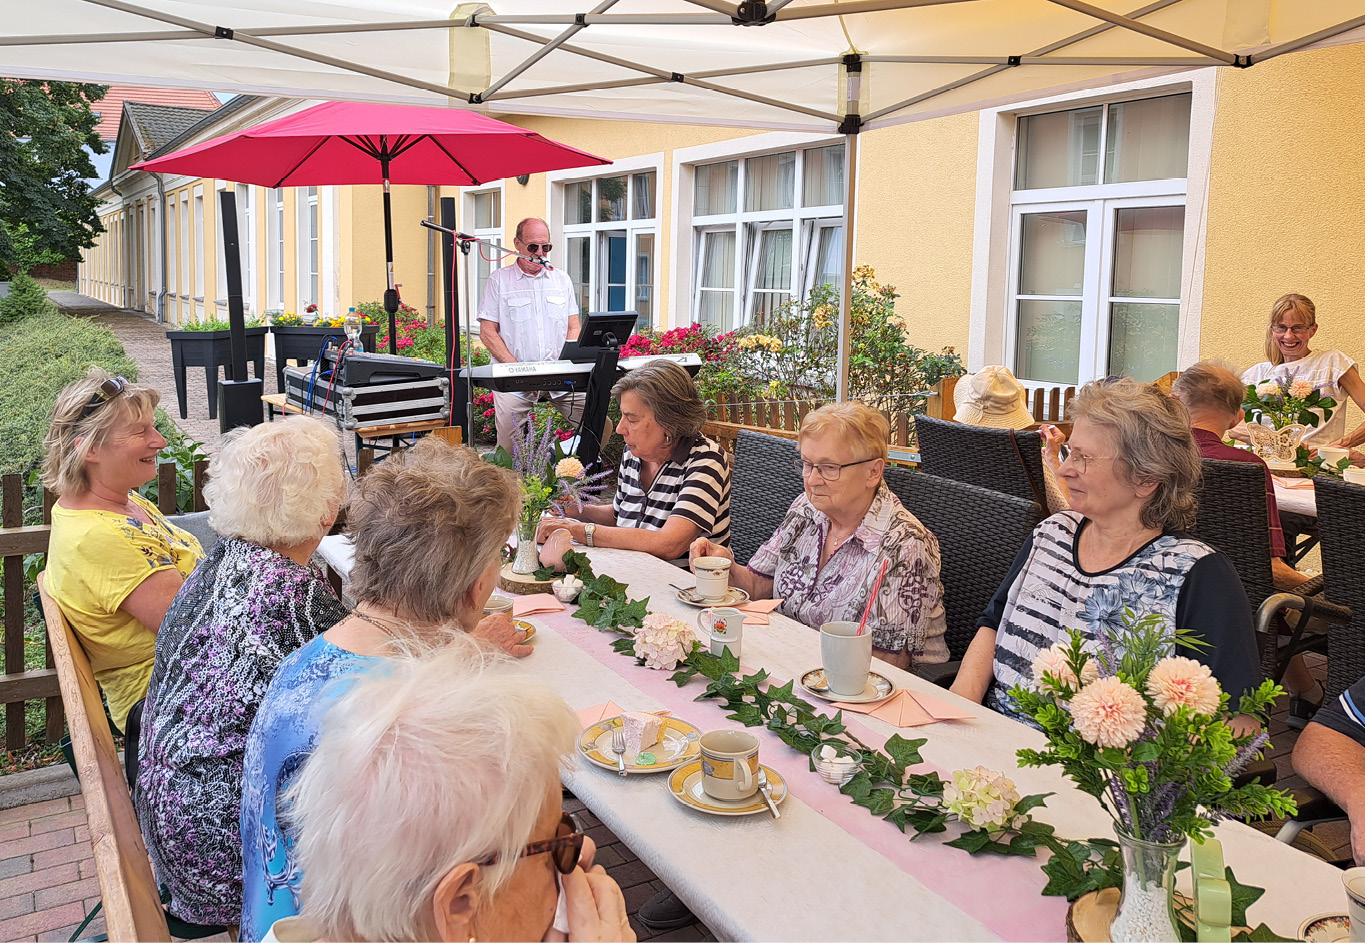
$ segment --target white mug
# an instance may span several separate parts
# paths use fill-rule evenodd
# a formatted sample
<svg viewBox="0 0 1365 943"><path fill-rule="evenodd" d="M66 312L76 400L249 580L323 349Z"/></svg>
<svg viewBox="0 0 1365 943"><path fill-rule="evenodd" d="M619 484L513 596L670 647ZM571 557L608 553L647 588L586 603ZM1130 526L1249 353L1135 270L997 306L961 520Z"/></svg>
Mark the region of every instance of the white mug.
<svg viewBox="0 0 1365 943"><path fill-rule="evenodd" d="M1335 468L1340 460L1347 458L1349 454L1349 449L1341 447L1329 446L1320 446L1317 451L1319 456L1327 467Z"/></svg>
<svg viewBox="0 0 1365 943"><path fill-rule="evenodd" d="M830 692L842 697L854 697L862 694L866 688L872 654L872 634L870 630L858 634L859 623L850 621L827 622L821 626L821 653L826 681Z"/></svg>
<svg viewBox="0 0 1365 943"><path fill-rule="evenodd" d="M742 634L744 615L740 610L729 607L703 609L698 616L698 624L709 641L711 654L719 658L727 647L735 658L739 658L741 654Z"/></svg>
<svg viewBox="0 0 1365 943"><path fill-rule="evenodd" d="M1360 468L1352 466L1345 469L1343 476L1344 480L1350 483L1358 485L1365 485L1365 468Z"/></svg>
<svg viewBox="0 0 1365 943"><path fill-rule="evenodd" d="M1350 924L1349 939L1355 943L1365 942L1365 867L1354 867L1343 872L1342 879L1346 894Z"/></svg>
<svg viewBox="0 0 1365 943"><path fill-rule="evenodd" d="M725 597L729 587L728 578L733 561L728 558L720 556L704 556L696 559L692 565L695 576L695 594L704 601L717 602Z"/></svg>

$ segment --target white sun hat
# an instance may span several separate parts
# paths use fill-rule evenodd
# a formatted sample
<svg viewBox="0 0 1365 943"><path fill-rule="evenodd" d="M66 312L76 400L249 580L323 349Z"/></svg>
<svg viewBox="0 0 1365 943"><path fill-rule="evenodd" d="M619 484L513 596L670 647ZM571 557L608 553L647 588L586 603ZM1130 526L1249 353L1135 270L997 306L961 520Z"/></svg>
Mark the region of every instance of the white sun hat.
<svg viewBox="0 0 1365 943"><path fill-rule="evenodd" d="M984 427L1021 430L1037 422L1026 407L1027 391L1009 369L1003 366L985 366L975 374L966 375L959 378L954 391L956 411L955 419L961 423Z"/></svg>

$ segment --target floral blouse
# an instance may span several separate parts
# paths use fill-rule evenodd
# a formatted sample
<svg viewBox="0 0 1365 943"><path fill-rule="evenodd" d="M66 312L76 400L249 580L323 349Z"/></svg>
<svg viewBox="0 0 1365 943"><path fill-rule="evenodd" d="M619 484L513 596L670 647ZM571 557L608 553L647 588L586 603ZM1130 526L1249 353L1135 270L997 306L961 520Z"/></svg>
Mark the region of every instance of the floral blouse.
<svg viewBox="0 0 1365 943"><path fill-rule="evenodd" d="M829 518L812 505L805 494L796 499L775 534L756 552L747 566L756 574L773 580L773 597L784 600L778 611L813 628L832 620L860 620L872 584L885 558L891 561L869 617L875 648L893 652L908 650L914 663L942 663L948 659L938 541L901 503L883 482L862 522L849 539L839 546L821 569L819 559L829 528Z"/></svg>

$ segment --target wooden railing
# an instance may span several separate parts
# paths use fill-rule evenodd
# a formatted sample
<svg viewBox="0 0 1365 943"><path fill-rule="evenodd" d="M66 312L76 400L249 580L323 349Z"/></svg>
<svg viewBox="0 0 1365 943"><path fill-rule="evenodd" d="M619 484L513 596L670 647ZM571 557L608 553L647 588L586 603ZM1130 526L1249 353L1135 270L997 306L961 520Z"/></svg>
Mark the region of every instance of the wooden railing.
<svg viewBox="0 0 1365 943"><path fill-rule="evenodd" d="M51 646L46 644L45 668L27 669L25 655L25 622L26 604L34 588L25 575L25 555L46 553L49 543L53 495L42 493L42 525L24 525L24 475L12 474L3 477L0 500L0 564L3 568L4 632L4 673L0 677L0 703L5 706L5 748L13 752L26 746L26 701L45 700L45 738L48 743L57 743L63 737L64 719ZM177 513L176 466L168 463L158 466L157 506L167 515ZM193 511L206 509L202 492L208 462L195 464L193 472Z"/></svg>

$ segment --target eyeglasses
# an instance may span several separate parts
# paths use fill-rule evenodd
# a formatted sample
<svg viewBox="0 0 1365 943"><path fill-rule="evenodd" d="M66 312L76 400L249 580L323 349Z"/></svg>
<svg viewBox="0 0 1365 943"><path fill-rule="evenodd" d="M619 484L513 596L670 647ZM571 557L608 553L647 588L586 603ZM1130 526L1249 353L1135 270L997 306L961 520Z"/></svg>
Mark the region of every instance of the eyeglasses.
<svg viewBox="0 0 1365 943"><path fill-rule="evenodd" d="M524 243L529 253L536 253L542 249L548 254L552 249L552 243Z"/></svg>
<svg viewBox="0 0 1365 943"><path fill-rule="evenodd" d="M564 813L560 820L558 837L530 843L523 848L518 857L527 857L552 852L555 865L560 874L569 874L573 872L579 861L585 835L583 829L572 814ZM495 853L475 860L476 864L490 866L499 861L499 855Z"/></svg>
<svg viewBox="0 0 1365 943"><path fill-rule="evenodd" d="M793 467L804 479L812 470L816 470L822 479L826 481L839 481L843 468L864 464L878 459L873 458L842 464L827 463L817 464L808 463L799 458L794 460Z"/></svg>
<svg viewBox="0 0 1365 943"><path fill-rule="evenodd" d="M77 421L83 420L105 403L122 393L129 383L125 378L119 376L104 379L82 411Z"/></svg>
<svg viewBox="0 0 1365 943"><path fill-rule="evenodd" d="M1078 473L1086 473L1089 462L1103 462L1115 460L1115 456L1106 457L1088 456L1067 445L1061 445L1059 451L1062 461L1070 461Z"/></svg>
<svg viewBox="0 0 1365 943"><path fill-rule="evenodd" d="M1277 324L1272 326L1272 333L1276 335L1282 335L1290 333L1296 336L1304 336L1310 333L1313 329L1314 325L1293 325Z"/></svg>

